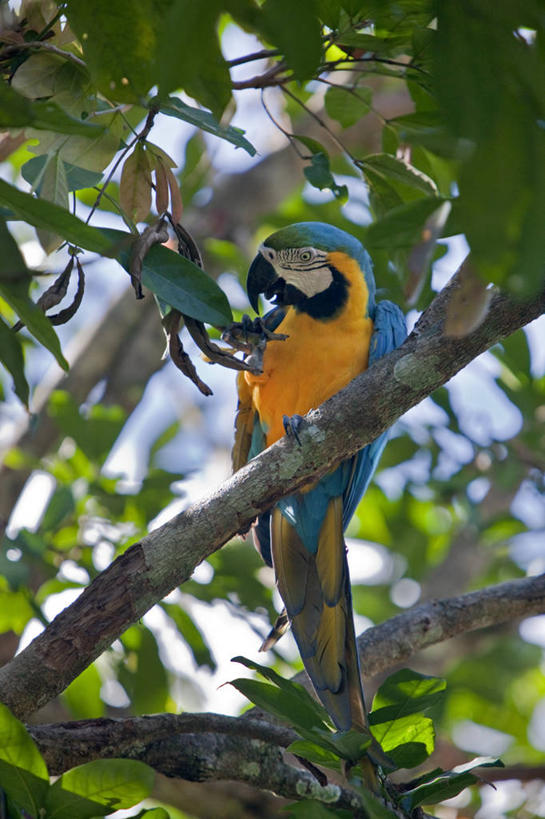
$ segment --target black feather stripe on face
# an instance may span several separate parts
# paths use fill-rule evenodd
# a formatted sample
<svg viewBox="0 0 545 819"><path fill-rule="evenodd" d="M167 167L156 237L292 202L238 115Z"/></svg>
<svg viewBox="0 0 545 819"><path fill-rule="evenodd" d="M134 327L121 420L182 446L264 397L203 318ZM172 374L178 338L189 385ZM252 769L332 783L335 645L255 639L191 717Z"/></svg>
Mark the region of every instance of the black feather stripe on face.
<svg viewBox="0 0 545 819"><path fill-rule="evenodd" d="M335 318L345 305L348 299L349 281L331 264L327 266L331 272L333 280L325 290L311 297L307 296L293 284L286 284L278 298L278 303L284 305L293 305L298 312L305 312L313 318L320 320L327 320Z"/></svg>

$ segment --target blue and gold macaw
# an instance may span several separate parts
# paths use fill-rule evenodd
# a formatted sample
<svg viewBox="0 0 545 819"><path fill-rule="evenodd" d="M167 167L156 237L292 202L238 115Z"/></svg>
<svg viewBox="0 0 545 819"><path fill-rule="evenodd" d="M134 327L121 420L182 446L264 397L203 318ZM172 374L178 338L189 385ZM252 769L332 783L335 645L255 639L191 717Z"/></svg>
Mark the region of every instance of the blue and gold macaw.
<svg viewBox="0 0 545 819"><path fill-rule="evenodd" d="M286 340L267 343L261 375L244 371L238 375L238 406L233 461L234 471L288 431L296 432L300 417L339 391L376 360L402 343L406 336L405 320L398 306L388 301L375 302L375 285L370 257L359 241L342 230L320 222L304 222L288 226L270 235L261 246L248 274L247 289L252 307L258 312L260 293L277 305L261 320L267 330L288 335ZM318 695L339 730L366 729L367 723L355 637L344 531L370 481L387 440L385 433L310 487L283 499L259 518L254 527L254 539L265 561L275 569L277 583L304 665Z"/></svg>

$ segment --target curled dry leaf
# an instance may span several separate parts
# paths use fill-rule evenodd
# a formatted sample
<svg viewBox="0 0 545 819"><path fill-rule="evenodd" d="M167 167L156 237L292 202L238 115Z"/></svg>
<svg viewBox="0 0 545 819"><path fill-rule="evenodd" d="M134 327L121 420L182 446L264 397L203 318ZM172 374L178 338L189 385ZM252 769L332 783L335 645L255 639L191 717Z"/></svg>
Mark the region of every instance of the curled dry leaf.
<svg viewBox="0 0 545 819"><path fill-rule="evenodd" d="M66 295L74 264L76 257L72 256L65 268L50 287L39 297L37 304L44 312L60 303L60 302ZM23 322L19 320L13 327L13 331L17 332L25 326Z"/></svg>
<svg viewBox="0 0 545 819"><path fill-rule="evenodd" d="M209 386L201 380L192 361L185 351L178 335L182 319L182 315L179 311L172 309L163 320L163 324L168 340L168 349L172 360L176 367L194 383L203 395L208 396L212 395L213 393Z"/></svg>
<svg viewBox="0 0 545 819"><path fill-rule="evenodd" d="M138 142L134 150L124 163L120 181L120 204L126 215L134 222L143 221L148 216L151 206L152 177L151 173L152 169L149 156L142 142Z"/></svg>
<svg viewBox="0 0 545 819"><path fill-rule="evenodd" d="M64 324L72 318L78 310L84 295L85 279L83 268L78 258L76 256L76 263L78 274L78 280L77 291L71 304L66 308L53 315L48 316L52 324L56 326Z"/></svg>
<svg viewBox="0 0 545 819"><path fill-rule="evenodd" d="M443 335L457 337L463 337L474 331L486 317L494 290L488 287L478 276L467 258L460 271L459 286L455 289L448 305Z"/></svg>
<svg viewBox="0 0 545 819"><path fill-rule="evenodd" d="M137 300L143 298L141 279L143 261L150 248L155 244L161 244L167 241L169 238L165 220L160 218L151 225L149 225L135 241L132 247L129 265L132 285L135 291Z"/></svg>

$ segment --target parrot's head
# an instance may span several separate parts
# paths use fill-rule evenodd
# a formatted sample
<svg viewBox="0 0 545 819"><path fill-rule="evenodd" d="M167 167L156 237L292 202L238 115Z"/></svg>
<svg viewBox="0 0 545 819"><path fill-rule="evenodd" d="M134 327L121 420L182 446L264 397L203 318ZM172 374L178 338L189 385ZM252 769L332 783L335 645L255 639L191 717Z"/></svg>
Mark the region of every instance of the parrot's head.
<svg viewBox="0 0 545 819"><path fill-rule="evenodd" d="M374 314L375 285L370 257L360 242L354 237L342 230L327 224L318 222L301 222L286 227L272 234L262 243L248 273L247 289L250 302L255 311L259 313L259 294L281 306L293 305L297 311L309 313L314 318L326 320L339 314L350 296L350 287L356 284L360 290L363 283L366 293L367 313Z"/></svg>

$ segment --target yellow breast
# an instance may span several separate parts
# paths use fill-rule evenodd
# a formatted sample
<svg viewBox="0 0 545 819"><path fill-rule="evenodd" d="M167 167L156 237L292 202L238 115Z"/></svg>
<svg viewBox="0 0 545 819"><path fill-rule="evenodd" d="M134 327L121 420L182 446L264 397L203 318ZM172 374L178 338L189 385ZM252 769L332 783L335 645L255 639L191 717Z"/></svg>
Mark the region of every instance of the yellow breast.
<svg viewBox="0 0 545 819"><path fill-rule="evenodd" d="M276 332L288 334L288 340L268 342L264 357L263 373L259 377L245 371L244 377L252 394L252 403L257 410L266 433L267 446L284 435L282 415L304 414L318 406L349 383L355 377L367 368L370 337L373 331L373 321L365 316L367 303L367 289L358 265L343 253L330 254L330 259L350 282L349 298L342 312L333 319L326 321L316 319L291 307Z"/></svg>

